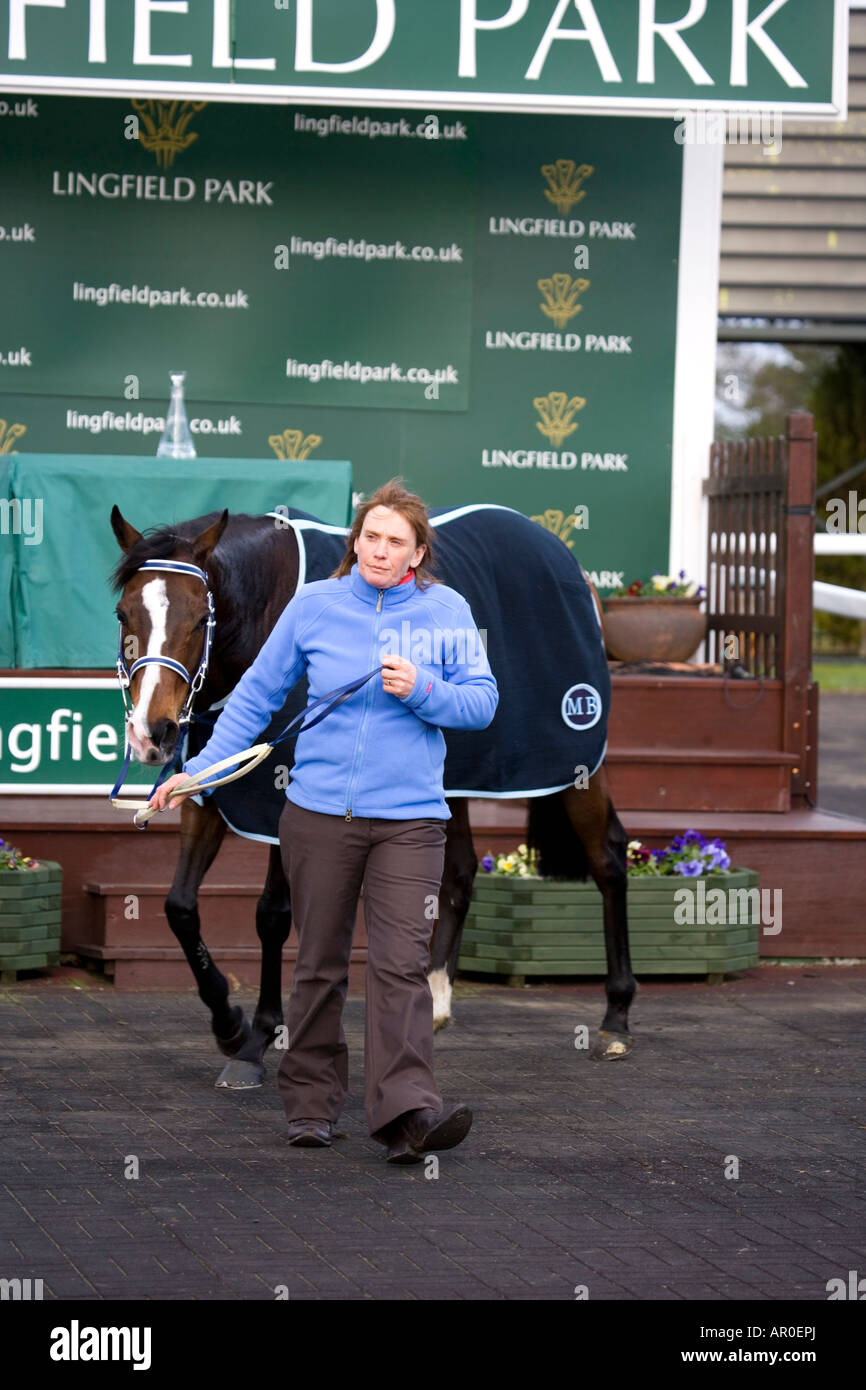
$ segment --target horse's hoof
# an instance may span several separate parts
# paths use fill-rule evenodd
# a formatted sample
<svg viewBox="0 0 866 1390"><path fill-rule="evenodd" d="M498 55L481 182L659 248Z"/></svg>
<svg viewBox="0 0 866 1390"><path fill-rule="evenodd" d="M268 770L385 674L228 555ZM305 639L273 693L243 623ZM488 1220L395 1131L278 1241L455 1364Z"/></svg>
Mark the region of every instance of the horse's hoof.
<svg viewBox="0 0 866 1390"><path fill-rule="evenodd" d="M259 1063L254 1063L235 1058L226 1064L215 1083L216 1088L243 1089L251 1089L261 1087L264 1079L264 1067Z"/></svg>
<svg viewBox="0 0 866 1390"><path fill-rule="evenodd" d="M452 1021L450 1014L446 1016L435 1018L433 1023L434 1033L446 1028Z"/></svg>
<svg viewBox="0 0 866 1390"><path fill-rule="evenodd" d="M597 1039L590 1050L590 1057L594 1060L613 1060L628 1056L634 1050L634 1038L628 1034L618 1034L610 1033L600 1030Z"/></svg>
<svg viewBox="0 0 866 1390"><path fill-rule="evenodd" d="M248 1040L251 1034L251 1025L241 1011L239 1025L235 1033L227 1038L216 1037L217 1046L222 1054L228 1057L234 1057L241 1048Z"/></svg>

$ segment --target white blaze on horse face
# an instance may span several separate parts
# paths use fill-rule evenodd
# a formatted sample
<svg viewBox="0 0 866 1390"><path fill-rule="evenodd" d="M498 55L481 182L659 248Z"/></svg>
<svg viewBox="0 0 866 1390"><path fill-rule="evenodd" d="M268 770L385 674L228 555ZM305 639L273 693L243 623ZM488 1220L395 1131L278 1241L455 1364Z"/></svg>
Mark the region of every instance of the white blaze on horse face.
<svg viewBox="0 0 866 1390"><path fill-rule="evenodd" d="M134 751L140 758L151 744L148 716L150 703L164 668L157 665L150 665L144 668L138 697L129 726L129 738ZM148 580L141 592L141 597L150 620L150 632L148 637L147 656L162 656L166 635L169 604L164 579Z"/></svg>

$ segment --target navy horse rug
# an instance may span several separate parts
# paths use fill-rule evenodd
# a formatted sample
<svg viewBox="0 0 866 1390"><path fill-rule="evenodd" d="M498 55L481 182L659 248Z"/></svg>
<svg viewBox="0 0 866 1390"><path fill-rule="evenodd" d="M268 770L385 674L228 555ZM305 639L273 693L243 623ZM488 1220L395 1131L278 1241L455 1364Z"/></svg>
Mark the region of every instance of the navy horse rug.
<svg viewBox="0 0 866 1390"><path fill-rule="evenodd" d="M499 705L490 727L480 731L443 730L447 746L444 783L446 797L531 797L552 793L591 777L604 758L611 686L601 629L591 591L575 556L558 537L515 510L489 503L430 512L434 535L436 577L467 599L499 689ZM277 828L291 765L293 743L287 742L249 775L212 793L217 806L230 827L245 836L278 844ZM290 507L283 512L296 537L299 550L299 585L330 577L343 557L349 529L328 526ZM300 682L262 736L269 743L307 703L306 682ZM213 716L203 716L191 728L188 757L201 749L211 733ZM346 681L360 673L346 671Z"/></svg>

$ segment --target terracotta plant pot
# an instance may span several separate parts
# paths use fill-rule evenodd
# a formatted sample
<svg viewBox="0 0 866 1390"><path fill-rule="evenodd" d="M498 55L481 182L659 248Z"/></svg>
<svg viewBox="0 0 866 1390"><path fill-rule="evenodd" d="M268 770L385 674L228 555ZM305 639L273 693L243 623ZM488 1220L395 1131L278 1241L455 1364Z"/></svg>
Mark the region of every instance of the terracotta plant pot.
<svg viewBox="0 0 866 1390"><path fill-rule="evenodd" d="M700 611L701 597L620 597L605 598L604 602L603 629L608 655L618 661L684 662L690 658L706 635L708 617Z"/></svg>

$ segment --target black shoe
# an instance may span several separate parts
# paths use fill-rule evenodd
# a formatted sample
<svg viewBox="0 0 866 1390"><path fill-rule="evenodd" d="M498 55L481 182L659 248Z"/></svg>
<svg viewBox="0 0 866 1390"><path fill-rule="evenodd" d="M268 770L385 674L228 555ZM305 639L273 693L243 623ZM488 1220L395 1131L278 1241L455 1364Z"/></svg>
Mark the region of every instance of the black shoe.
<svg viewBox="0 0 866 1390"><path fill-rule="evenodd" d="M295 1146L312 1147L330 1147L332 1142L333 1132L331 1123L325 1120L304 1118L288 1123L288 1135L289 1143Z"/></svg>
<svg viewBox="0 0 866 1390"><path fill-rule="evenodd" d="M460 1104L448 1109L436 1110L432 1108L418 1109L406 1112L395 1124L388 1145L386 1161L391 1163L406 1164L421 1162L425 1153L453 1148L463 1141L469 1132L472 1122L472 1113L467 1106Z"/></svg>

